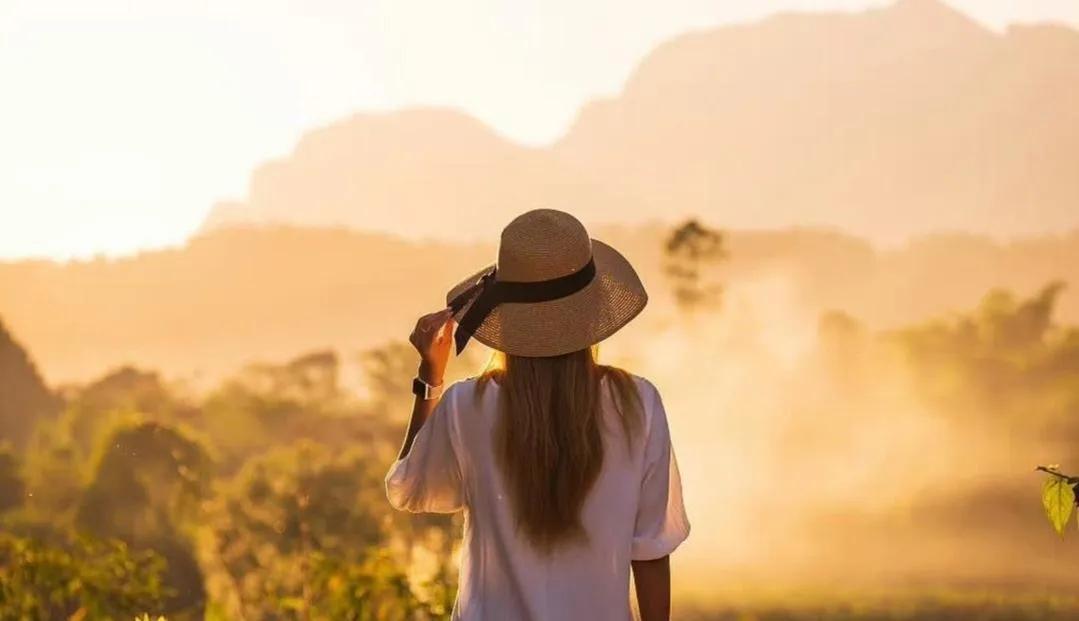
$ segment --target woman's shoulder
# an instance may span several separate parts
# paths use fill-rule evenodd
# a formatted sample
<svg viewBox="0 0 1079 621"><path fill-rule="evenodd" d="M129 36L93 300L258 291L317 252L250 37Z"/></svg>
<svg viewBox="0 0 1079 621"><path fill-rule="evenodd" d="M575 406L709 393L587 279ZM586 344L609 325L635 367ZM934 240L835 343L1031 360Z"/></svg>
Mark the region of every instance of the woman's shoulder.
<svg viewBox="0 0 1079 621"><path fill-rule="evenodd" d="M446 392L455 391L474 390L481 378L478 376L474 376L454 381L451 383Z"/></svg>
<svg viewBox="0 0 1079 621"><path fill-rule="evenodd" d="M607 367L609 370L630 380L639 393L643 404L647 405L652 401L658 399L660 394L658 389L652 381L642 376L617 367Z"/></svg>
<svg viewBox="0 0 1079 621"><path fill-rule="evenodd" d="M442 394L442 400L454 410L468 409L477 407L482 401L486 393L497 389L497 383L481 376L477 376L458 380L448 385Z"/></svg>
<svg viewBox="0 0 1079 621"><path fill-rule="evenodd" d="M629 375L637 385L643 396L659 396L659 390L652 381L642 376L630 373Z"/></svg>
<svg viewBox="0 0 1079 621"><path fill-rule="evenodd" d="M442 400L458 401L462 396L470 395L476 391L476 387L479 377L471 377L455 381L447 385L442 395Z"/></svg>
<svg viewBox="0 0 1079 621"><path fill-rule="evenodd" d="M605 378L610 382L619 382L628 381L636 391L639 402L643 426L646 431L646 435L651 435L652 428L658 424L665 425L666 416L659 390L652 381L640 375L615 367L606 367L610 371ZM618 390L613 390L612 396L617 399Z"/></svg>

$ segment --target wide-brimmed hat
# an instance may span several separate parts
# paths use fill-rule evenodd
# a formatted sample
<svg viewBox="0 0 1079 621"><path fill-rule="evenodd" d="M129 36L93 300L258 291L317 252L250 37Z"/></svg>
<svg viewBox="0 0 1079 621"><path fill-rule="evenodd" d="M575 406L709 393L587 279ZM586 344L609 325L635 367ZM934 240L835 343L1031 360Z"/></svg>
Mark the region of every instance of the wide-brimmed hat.
<svg viewBox="0 0 1079 621"><path fill-rule="evenodd" d="M552 209L540 209L525 213L513 220L502 232L496 264L487 267L462 281L448 292L447 301L459 323L455 337L459 354L471 337L497 350L514 355L532 357L556 356L587 348L609 337L640 313L647 303L647 294L637 274L627 259L612 247L591 238L583 225L570 214Z"/></svg>

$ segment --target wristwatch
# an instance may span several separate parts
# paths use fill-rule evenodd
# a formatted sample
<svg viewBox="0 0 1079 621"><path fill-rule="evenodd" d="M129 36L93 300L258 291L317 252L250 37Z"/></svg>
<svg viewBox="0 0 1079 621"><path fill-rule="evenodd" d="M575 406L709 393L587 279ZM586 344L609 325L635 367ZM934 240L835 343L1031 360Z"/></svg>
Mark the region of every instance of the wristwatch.
<svg viewBox="0 0 1079 621"><path fill-rule="evenodd" d="M412 390L413 394L425 400L437 399L442 393L444 384L433 386L429 384L417 376L413 381L412 386Z"/></svg>

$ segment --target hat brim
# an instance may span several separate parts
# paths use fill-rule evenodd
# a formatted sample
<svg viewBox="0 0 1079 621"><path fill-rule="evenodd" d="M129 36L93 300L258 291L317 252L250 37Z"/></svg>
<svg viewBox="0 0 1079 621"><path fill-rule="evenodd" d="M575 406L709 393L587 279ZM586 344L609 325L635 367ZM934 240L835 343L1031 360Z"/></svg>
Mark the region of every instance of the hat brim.
<svg viewBox="0 0 1079 621"><path fill-rule="evenodd" d="M597 274L592 282L576 293L554 300L536 303L502 303L487 316L473 334L474 339L492 348L509 354L530 357L556 356L587 348L611 336L640 313L647 303L648 297L644 287L629 261L612 247L593 239L592 252ZM447 294L447 303L469 287L495 266L490 265L454 286ZM458 319L469 309L469 303L454 317Z"/></svg>

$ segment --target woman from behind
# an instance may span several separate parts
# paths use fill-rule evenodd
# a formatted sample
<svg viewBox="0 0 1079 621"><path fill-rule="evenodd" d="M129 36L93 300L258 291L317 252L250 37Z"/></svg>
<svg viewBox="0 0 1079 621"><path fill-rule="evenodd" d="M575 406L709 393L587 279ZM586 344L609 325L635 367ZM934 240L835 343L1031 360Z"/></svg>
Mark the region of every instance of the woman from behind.
<svg viewBox="0 0 1079 621"><path fill-rule="evenodd" d="M670 609L669 555L690 533L665 413L658 391L646 380L595 362L595 345L629 322L643 309L648 298L633 268L615 249L590 238L582 225L568 213L540 209L520 215L503 230L497 262L450 290L447 309L420 318L411 339L422 358L413 386L417 398L401 453L386 477L388 498L395 508L416 512L464 512L464 537L454 619L500 621L626 621L630 619L629 582L632 571L642 621L667 621ZM457 383L442 392L443 376L453 342L459 353L472 337L496 350L498 359L480 377Z"/></svg>

